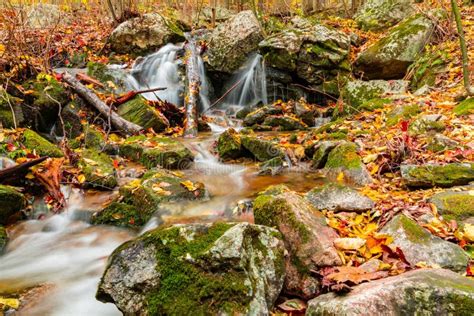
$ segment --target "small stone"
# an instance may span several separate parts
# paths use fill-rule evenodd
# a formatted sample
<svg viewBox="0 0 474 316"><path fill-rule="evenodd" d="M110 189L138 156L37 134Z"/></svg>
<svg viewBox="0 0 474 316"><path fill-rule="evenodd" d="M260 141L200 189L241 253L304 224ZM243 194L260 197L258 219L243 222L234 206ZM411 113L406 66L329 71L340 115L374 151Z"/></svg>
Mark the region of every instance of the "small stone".
<svg viewBox="0 0 474 316"><path fill-rule="evenodd" d="M362 195L357 191L349 187L339 184L331 183L325 185L322 187L317 187L313 189L306 194L306 198L317 210L326 210L338 212L363 212L372 209L376 204L369 198Z"/></svg>
<svg viewBox="0 0 474 316"><path fill-rule="evenodd" d="M464 187L460 187L455 191L447 191L436 194L430 198L429 202L434 204L437 208L437 211L442 215L444 219L449 220L453 219L458 221L462 221L466 219L474 216L474 185Z"/></svg>

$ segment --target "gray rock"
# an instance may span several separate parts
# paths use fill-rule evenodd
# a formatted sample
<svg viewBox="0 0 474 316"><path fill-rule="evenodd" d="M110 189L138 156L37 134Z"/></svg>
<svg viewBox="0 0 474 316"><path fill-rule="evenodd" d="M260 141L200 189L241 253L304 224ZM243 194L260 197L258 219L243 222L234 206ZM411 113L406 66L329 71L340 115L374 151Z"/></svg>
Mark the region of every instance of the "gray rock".
<svg viewBox="0 0 474 316"><path fill-rule="evenodd" d="M373 208L376 204L369 198L362 195L357 191L349 187L334 183L330 183L321 187L317 187L313 189L306 194L306 198L318 210L342 211L355 212L362 212Z"/></svg>
<svg viewBox="0 0 474 316"><path fill-rule="evenodd" d="M381 233L387 234L393 237L394 241L391 245L398 247L402 250L408 262L413 265L423 261L429 265L436 265L458 272L464 272L469 261L469 257L457 244L451 243L433 235L429 232L420 226L414 221L404 215L396 215L381 231Z"/></svg>
<svg viewBox="0 0 474 316"><path fill-rule="evenodd" d="M284 170L285 164L284 160L280 157L276 157L260 164L260 166L258 174L261 175L270 175L274 176L279 174Z"/></svg>
<svg viewBox="0 0 474 316"><path fill-rule="evenodd" d="M449 163L444 165L436 164L414 165L405 164L401 166L401 174L405 184L411 187L432 187L436 186L445 187L451 187L457 185L464 185L474 180L474 163Z"/></svg>
<svg viewBox="0 0 474 316"><path fill-rule="evenodd" d="M322 295L310 301L306 313L309 316L324 315L329 316L344 315L348 316L377 315L395 316L402 315L471 315L474 302L474 281L450 271L442 269L423 269L412 271L399 275L369 282L354 287L352 291L345 295L339 295L332 293Z"/></svg>
<svg viewBox="0 0 474 316"><path fill-rule="evenodd" d="M429 199L429 202L434 204L437 208L438 212L446 219L449 220L453 219L458 221L462 221L471 217L474 217L474 185L468 185L470 186L456 188L455 192L450 190L449 191L441 192L436 194Z"/></svg>
<svg viewBox="0 0 474 316"><path fill-rule="evenodd" d="M340 144L340 142L334 141L323 141L318 143L317 143L314 148L315 150L313 155L312 158L311 164L312 168L318 169L323 168L327 161L328 156L331 151L338 145Z"/></svg>
<svg viewBox="0 0 474 316"><path fill-rule="evenodd" d="M112 254L99 286L97 297L101 301L114 303L124 314L145 315L170 314L180 315L197 314L245 314L250 315L269 314L281 290L285 274L284 269L284 246L279 233L272 228L244 223L218 223L214 224L199 224L177 225L148 232L136 239L122 245Z"/></svg>
<svg viewBox="0 0 474 316"><path fill-rule="evenodd" d="M415 60L429 42L436 24L434 20L424 14L420 13L406 20L390 31L388 35L375 43L370 47L361 53L359 55L355 62L356 69L363 74L364 77L370 79L399 79L403 78L408 68Z"/></svg>
<svg viewBox="0 0 474 316"><path fill-rule="evenodd" d="M368 0L362 4L354 17L360 28L364 30L383 30L396 24L416 11L412 4L412 0Z"/></svg>
<svg viewBox="0 0 474 316"><path fill-rule="evenodd" d="M352 80L354 81L349 81L343 90L343 94L344 100L352 106L356 108L365 102L374 99L399 95L408 91L409 82L405 80L391 80L393 81L377 80L366 81L358 80Z"/></svg>
<svg viewBox="0 0 474 316"><path fill-rule="evenodd" d="M285 155L282 149L275 144L270 141L265 140L250 136L241 136L242 146L247 150L258 160L263 162L271 159L277 157L284 157Z"/></svg>
<svg viewBox="0 0 474 316"><path fill-rule="evenodd" d="M263 38L263 32L258 21L252 11L243 11L221 24L213 31L208 40L209 44L209 48L207 52L209 70L214 71L228 73L232 73L240 67L245 61L251 52L253 52L258 48L258 44Z"/></svg>
<svg viewBox="0 0 474 316"><path fill-rule="evenodd" d="M289 256L286 259L286 276L284 289L285 293L302 297L307 299L315 296L320 292L321 286L318 279L310 273L311 269L317 270L323 267L343 264L333 245L334 241L338 236L336 232L326 225L325 217L306 200L300 196L284 187L273 187L260 194L253 203L255 223L277 228L282 233Z"/></svg>

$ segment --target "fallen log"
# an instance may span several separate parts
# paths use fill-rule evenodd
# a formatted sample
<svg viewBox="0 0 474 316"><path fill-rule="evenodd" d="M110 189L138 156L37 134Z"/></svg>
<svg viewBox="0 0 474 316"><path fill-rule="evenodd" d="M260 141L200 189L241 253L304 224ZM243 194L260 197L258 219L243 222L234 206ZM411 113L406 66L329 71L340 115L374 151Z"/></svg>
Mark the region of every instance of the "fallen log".
<svg viewBox="0 0 474 316"><path fill-rule="evenodd" d="M30 167L34 166L41 163L47 159L49 157L42 157L36 159L19 164L11 167L0 170L0 182L4 182L8 180L14 180L19 179L28 173Z"/></svg>
<svg viewBox="0 0 474 316"><path fill-rule="evenodd" d="M185 48L185 53L187 57L186 64L186 73L187 83L185 99L185 111L184 134L183 132L184 137L196 137L198 132L198 114L197 103L199 98L200 88L200 79L198 69L198 56L200 52L196 43L189 33L185 37L187 41Z"/></svg>
<svg viewBox="0 0 474 316"><path fill-rule="evenodd" d="M110 121L114 127L123 132L129 134L133 134L138 132L144 129L140 126L124 119L116 113L108 106L104 102L98 98L98 96L86 87L81 83L73 76L65 71L62 75L63 81L70 85L73 90L80 96L86 100L89 104L93 106L103 115L108 118L110 117Z"/></svg>

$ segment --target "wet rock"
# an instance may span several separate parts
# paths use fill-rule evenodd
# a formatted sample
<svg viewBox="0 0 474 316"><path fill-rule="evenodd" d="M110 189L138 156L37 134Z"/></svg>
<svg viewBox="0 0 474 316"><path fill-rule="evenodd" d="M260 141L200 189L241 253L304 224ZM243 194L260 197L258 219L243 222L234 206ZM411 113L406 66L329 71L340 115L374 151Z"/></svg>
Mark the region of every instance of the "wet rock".
<svg viewBox="0 0 474 316"><path fill-rule="evenodd" d="M317 169L323 168L327 161L328 156L329 154L336 146L340 144L340 142L334 141L324 141L317 143L314 147L314 153L312 156L311 167Z"/></svg>
<svg viewBox="0 0 474 316"><path fill-rule="evenodd" d="M9 94L0 86L0 122L4 128L12 128L18 127L22 126L24 120L24 116L22 108L22 100L13 96ZM13 107L13 113L11 112Z"/></svg>
<svg viewBox="0 0 474 316"><path fill-rule="evenodd" d="M68 138L75 138L81 135L83 129L82 125L81 120L82 119L80 115L81 108L78 102L73 101L68 103L61 111L61 115L64 122L64 128L60 121L56 129L56 133L59 135L63 135L63 127L65 132L65 133Z"/></svg>
<svg viewBox="0 0 474 316"><path fill-rule="evenodd" d="M401 165L401 172L405 185L412 187L432 187L436 186L445 187L451 187L457 185L465 185L474 180L474 163L449 163L444 165L436 164L414 165L404 164L406 165Z"/></svg>
<svg viewBox="0 0 474 316"><path fill-rule="evenodd" d="M357 147L354 143L344 142L335 147L329 154L323 170L329 179L337 179L341 172L344 176L344 180L352 184L363 186L369 184L373 181L371 177L357 152Z"/></svg>
<svg viewBox="0 0 474 316"><path fill-rule="evenodd" d="M109 225L128 228L139 228L144 226L150 219L154 212L149 210L138 208L134 206L123 203L117 202L112 202L109 206L93 215L91 223L95 225Z"/></svg>
<svg viewBox="0 0 474 316"><path fill-rule="evenodd" d="M140 96L138 96L133 99L123 104L118 107L117 113L125 119L142 127L146 129L153 128L157 132L165 131L164 130L170 126L168 119L159 111L147 103L146 99Z"/></svg>
<svg viewBox="0 0 474 316"><path fill-rule="evenodd" d="M285 155L283 151L275 144L269 141L260 139L256 137L248 136L241 136L242 146L252 154L257 160L262 161L266 161L276 157L284 157Z"/></svg>
<svg viewBox="0 0 474 316"><path fill-rule="evenodd" d="M252 11L242 11L217 27L212 33L208 41L210 43L207 53L209 70L226 73L232 73L240 67L244 63L248 56L258 48L258 44L263 38L263 32L257 19Z"/></svg>
<svg viewBox="0 0 474 316"><path fill-rule="evenodd" d="M53 26L57 26L59 24L66 23L70 20L66 12L61 10L58 5L44 3L40 3L27 8L26 17L26 22L30 27L35 28L45 28Z"/></svg>
<svg viewBox="0 0 474 316"><path fill-rule="evenodd" d="M456 188L463 191L447 191L436 194L430 198L429 202L433 203L437 208L438 212L447 220L453 219L457 221L462 221L470 217L474 217L474 185L463 187Z"/></svg>
<svg viewBox="0 0 474 316"><path fill-rule="evenodd" d="M120 194L124 203L134 206L139 212L143 212L145 219L149 217L156 211L159 204L166 202L174 202L181 201L198 200L206 198L208 194L203 184L199 182L193 182L184 178L180 175L164 169L152 169L146 172L142 178L130 182L120 188Z"/></svg>
<svg viewBox="0 0 474 316"><path fill-rule="evenodd" d="M339 295L332 293L322 295L310 301L306 312L307 316L318 315L397 315L401 313L409 315L427 314L432 315L467 315L471 313L474 302L474 281L448 270L440 269L421 269L408 272L403 274L361 284L354 287L352 291L345 295Z"/></svg>
<svg viewBox="0 0 474 316"><path fill-rule="evenodd" d="M325 217L303 198L293 192L287 192L284 186L273 192L269 191L259 195L253 203L255 223L276 228L283 234L286 249L289 253L285 263L287 276L285 280L284 291L289 294L299 296L306 299L313 297L319 293L321 286L318 280L310 273L311 269L317 270L322 267L338 265L342 263L333 245L334 240L339 236L326 224Z"/></svg>
<svg viewBox="0 0 474 316"><path fill-rule="evenodd" d="M311 107L307 104L298 101L294 103L293 108L293 112L302 122L308 126L314 126L315 122L315 115L316 111Z"/></svg>
<svg viewBox="0 0 474 316"><path fill-rule="evenodd" d="M25 207L26 207L27 203L24 195L19 192L14 188L9 186L4 185L0 185L0 225L6 224L10 216L18 212Z"/></svg>
<svg viewBox="0 0 474 316"><path fill-rule="evenodd" d="M375 99L393 95L401 94L405 93L408 89L409 82L404 80L391 80L393 81L377 80L366 81L358 80L354 80L348 82L344 88L342 93L345 101L353 107L357 108L365 102Z"/></svg>
<svg viewBox="0 0 474 316"><path fill-rule="evenodd" d="M462 115L467 115L474 114L474 98L468 98L458 104L453 110L454 113L459 116Z"/></svg>
<svg viewBox="0 0 474 316"><path fill-rule="evenodd" d="M321 84L325 80L329 80L336 77L338 73L345 73L350 71L350 65L347 58L349 53L350 45L350 39L347 35L332 28L319 24L310 26L309 24L302 28L290 28L267 38L259 44L261 53L266 56L266 61L271 67L282 70L297 73L298 77L303 79L312 84Z"/></svg>
<svg viewBox="0 0 474 316"><path fill-rule="evenodd" d="M278 115L283 114L283 111L281 107L277 104L273 105L270 105L264 106L255 110L251 112L246 115L243 122L245 126L253 126L256 124L262 124L267 116L270 115Z"/></svg>
<svg viewBox="0 0 474 316"><path fill-rule="evenodd" d="M118 53L135 53L133 54L141 53L145 54L158 49L166 43L175 42L182 40L184 36L180 25L156 13L149 13L142 16L128 20L122 23L114 29L109 39L112 50Z"/></svg>
<svg viewBox="0 0 474 316"><path fill-rule="evenodd" d="M306 198L317 210L328 210L337 212L341 211L356 212L362 212L373 208L375 204L371 199L361 194L357 191L349 187L340 184L330 183L321 187L317 187L313 189L306 194Z"/></svg>
<svg viewBox="0 0 474 316"><path fill-rule="evenodd" d="M55 145L51 143L39 135L35 132L29 129L24 129L21 140L22 144L28 149L36 152L38 156L59 157L63 157L62 151Z"/></svg>
<svg viewBox="0 0 474 316"><path fill-rule="evenodd" d="M3 226L0 226L0 255L2 254L5 248L8 241L8 238L6 230Z"/></svg>
<svg viewBox="0 0 474 316"><path fill-rule="evenodd" d="M281 131L303 130L307 128L307 125L297 118L291 116L285 115L281 116L277 115L272 115L266 117L263 123L263 125L267 126L276 127Z"/></svg>
<svg viewBox="0 0 474 316"><path fill-rule="evenodd" d="M418 115L422 111L420 107L416 104L411 104L413 105L408 105L398 106L396 107L387 114L387 118L386 123L388 127L394 126L403 120L408 120Z"/></svg>
<svg viewBox="0 0 474 316"><path fill-rule="evenodd" d="M232 128L228 129L220 135L217 141L217 151L220 158L225 159L235 159L241 157L243 154L243 148L241 142L240 135Z"/></svg>
<svg viewBox="0 0 474 316"><path fill-rule="evenodd" d="M284 248L280 233L272 228L244 223L217 223L215 224L199 224L177 225L148 232L134 240L124 244L113 252L99 286L97 297L100 301L114 303L124 314L147 315L167 314L172 315L207 314L244 314L248 315L269 314L282 288L284 276Z"/></svg>
<svg viewBox="0 0 474 316"><path fill-rule="evenodd" d="M464 272L470 257L457 245L444 240L432 234L420 226L415 221L401 214L393 218L381 231L381 233L391 235L394 240L392 246L400 248L408 262L412 265L422 262L432 266L438 266L458 272Z"/></svg>
<svg viewBox="0 0 474 316"><path fill-rule="evenodd" d="M360 53L355 62L356 69L363 74L366 79L400 79L404 77L409 66L415 61L418 56L424 49L425 45L429 43L433 31L437 23L425 14L420 13L415 15L401 23L390 31L388 35L375 43L371 47Z"/></svg>
<svg viewBox="0 0 474 316"><path fill-rule="evenodd" d="M117 184L117 179L116 177L112 159L106 154L93 149L87 149L81 152L81 157L78 164L84 174L87 186L88 186L100 189L113 189Z"/></svg>
<svg viewBox="0 0 474 316"><path fill-rule="evenodd" d="M368 0L360 7L354 17L359 27L364 30L372 30L377 31L384 30L394 25L415 12L415 8L413 5L411 0Z"/></svg>
<svg viewBox="0 0 474 316"><path fill-rule="evenodd" d="M284 160L280 157L275 157L261 164L259 170L258 174L261 175L270 175L274 176L279 174L284 170L285 164Z"/></svg>
<svg viewBox="0 0 474 316"><path fill-rule="evenodd" d="M169 169L186 169L190 167L194 158L190 150L176 140L162 136L157 136L152 138L148 138L144 135L128 137L119 147L120 155L137 162L141 163L148 168L153 168L159 166Z"/></svg>

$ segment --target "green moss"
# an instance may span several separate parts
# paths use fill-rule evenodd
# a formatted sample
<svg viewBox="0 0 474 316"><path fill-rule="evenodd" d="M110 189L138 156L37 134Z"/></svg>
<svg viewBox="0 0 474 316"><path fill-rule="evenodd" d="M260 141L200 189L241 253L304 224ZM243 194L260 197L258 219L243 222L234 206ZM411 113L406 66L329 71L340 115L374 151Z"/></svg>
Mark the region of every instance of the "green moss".
<svg viewBox="0 0 474 316"><path fill-rule="evenodd" d="M55 145L51 143L33 131L28 129L25 129L22 136L22 142L24 146L31 151L35 150L37 154L41 156L56 157L63 157L62 151Z"/></svg>
<svg viewBox="0 0 474 316"><path fill-rule="evenodd" d="M417 166L408 170L408 176L414 178L417 182L433 186L437 185L443 187L457 185L463 185L468 183L474 179L474 163L458 164L452 163L454 164L438 165L433 165Z"/></svg>
<svg viewBox="0 0 474 316"><path fill-rule="evenodd" d="M157 132L165 130L169 126L169 122L165 116L160 112L156 109L149 105L146 99L141 96L138 96L133 99L119 106L117 113L125 119L142 127L146 129L153 128Z"/></svg>
<svg viewBox="0 0 474 316"><path fill-rule="evenodd" d="M103 134L98 130L94 127L90 125L86 125L85 127L84 125L84 144L86 148L99 150L99 151L104 149L106 145L105 138Z"/></svg>
<svg viewBox="0 0 474 316"><path fill-rule="evenodd" d="M412 118L421 113L421 109L420 108L417 104L412 104L414 105L408 105L401 107L396 108L389 113L387 115L387 119L386 124L390 127L395 125L399 123L400 120L407 120Z"/></svg>
<svg viewBox="0 0 474 316"><path fill-rule="evenodd" d="M431 235L414 221L404 215L400 215L399 222L399 224L403 229L407 237L411 242L418 243L428 243L430 240Z"/></svg>
<svg viewBox="0 0 474 316"><path fill-rule="evenodd" d="M36 106L40 108L58 108L59 104L64 105L69 102L69 96L63 85L55 79L49 75L39 74L36 80L26 82L24 86L27 90L32 89L33 103Z"/></svg>
<svg viewBox="0 0 474 316"><path fill-rule="evenodd" d="M411 86L413 90L419 89L426 85L431 87L435 85L436 78L438 74L444 70L448 59L449 61L448 54L444 51L436 51L434 52L427 52L422 56L415 61L409 68L409 70L413 75L411 82Z"/></svg>
<svg viewBox="0 0 474 316"><path fill-rule="evenodd" d="M0 224L6 224L9 217L15 213L26 207L27 203L24 195L19 192L12 187L4 185L0 185Z"/></svg>
<svg viewBox="0 0 474 316"><path fill-rule="evenodd" d="M363 164L361 159L357 152L357 146L353 143L344 143L339 145L335 148L329 153L327 161L324 168L336 168L353 169L357 169L361 168Z"/></svg>
<svg viewBox="0 0 474 316"><path fill-rule="evenodd" d="M9 94L0 86L0 122L4 128L14 128L16 122L16 127L20 126L24 119L23 112L21 108L21 104L22 100L18 98L14 97ZM11 112L13 108L13 113Z"/></svg>
<svg viewBox="0 0 474 316"><path fill-rule="evenodd" d="M112 159L106 154L92 149L87 149L82 152L82 156L79 162L79 166L82 170L85 176L87 185L93 187L107 189L111 189L117 186L117 180L115 176L115 172Z"/></svg>
<svg viewBox="0 0 474 316"><path fill-rule="evenodd" d="M97 225L111 225L121 227L138 229L147 223L150 219L153 214L154 213L142 208L139 209L133 206L123 203L114 202L108 206L93 217L91 223Z"/></svg>
<svg viewBox="0 0 474 316"><path fill-rule="evenodd" d="M3 226L0 226L0 254L2 254L8 241L8 238L6 230Z"/></svg>
<svg viewBox="0 0 474 316"><path fill-rule="evenodd" d="M329 140L343 140L347 139L347 131L338 131L340 132L336 132L328 134L325 138Z"/></svg>
<svg viewBox="0 0 474 316"><path fill-rule="evenodd" d="M474 98L469 98L461 102L455 107L453 111L456 115L460 116L463 115L467 115L474 114Z"/></svg>
<svg viewBox="0 0 474 316"><path fill-rule="evenodd" d="M148 315L203 315L225 313L245 312L245 307L251 299L248 286L243 283L245 276L243 271L237 271L229 268L223 273L215 273L201 269L189 261L182 259L190 255L194 260L206 259L202 256L212 245L220 237L233 225L222 223L213 224L207 231L196 233L190 241L181 236L179 228L161 229L147 233L141 238L146 243L151 242L157 249L157 269L161 276L159 288L149 293L147 297Z"/></svg>
<svg viewBox="0 0 474 316"><path fill-rule="evenodd" d="M241 157L243 153L240 136L233 128L227 130L219 136L217 143L217 151L220 158L225 159L233 159Z"/></svg>
<svg viewBox="0 0 474 316"><path fill-rule="evenodd" d="M241 139L243 147L251 153L260 161L266 161L271 159L275 157L284 157L284 153L278 146L274 144L269 141L259 139L255 137L243 136L242 135Z"/></svg>
<svg viewBox="0 0 474 316"><path fill-rule="evenodd" d="M87 65L87 74L105 84L109 81L114 82L114 77L110 72L108 69L106 64L93 62L88 62Z"/></svg>
<svg viewBox="0 0 474 316"><path fill-rule="evenodd" d="M445 192L434 196L431 201L437 206L439 211L443 217L460 221L470 217L474 217L474 195L472 195L468 192Z"/></svg>
<svg viewBox="0 0 474 316"><path fill-rule="evenodd" d="M373 98L375 99L371 99L364 102L360 105L359 109L369 111L373 111L373 110L382 108L386 105L391 103L393 101L392 100L385 98Z"/></svg>

